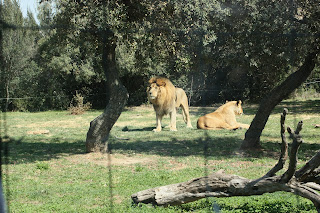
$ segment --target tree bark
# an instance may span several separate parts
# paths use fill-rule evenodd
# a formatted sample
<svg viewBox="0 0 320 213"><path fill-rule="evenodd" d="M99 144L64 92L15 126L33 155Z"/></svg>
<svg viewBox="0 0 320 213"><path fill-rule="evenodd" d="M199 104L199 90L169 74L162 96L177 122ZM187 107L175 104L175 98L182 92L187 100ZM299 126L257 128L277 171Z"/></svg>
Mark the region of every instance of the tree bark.
<svg viewBox="0 0 320 213"><path fill-rule="evenodd" d="M266 96L262 100L260 104L257 112L250 126L245 135L245 139L243 141L241 145L241 150L252 149L257 149L261 148L260 139L261 134L273 109L274 109L276 105L280 103L283 99L287 97L307 79L313 70L315 66L317 55L320 49L316 48L310 52L306 57L304 62L300 68L295 72L290 75L285 81L274 89Z"/></svg>
<svg viewBox="0 0 320 213"><path fill-rule="evenodd" d="M107 91L108 96L107 105L103 113L96 118L90 122L90 127L87 133L86 144L86 151L89 152L105 151L109 148L107 142L109 135L110 131L115 123L119 117L125 106L128 98L128 94L126 88L122 84L119 79L118 71L116 67L115 55L116 41L115 37L111 31L107 31L103 33L102 52L102 67L104 71L106 77Z"/></svg>
<svg viewBox="0 0 320 213"><path fill-rule="evenodd" d="M168 185L145 190L136 193L131 196L134 203L144 203L162 206L175 205L179 205L197 200L202 198L211 197L221 197L242 196L261 195L265 193L270 193L280 191L290 192L308 199L312 201L319 213L320 211L320 194L316 190L320 189L318 174L320 173L319 162L320 151L296 173L297 155L298 150L302 142L300 134L303 122L299 122L297 129L293 131L288 127L288 131L293 141L290 154L289 168L281 175L276 176L275 174L282 169L287 158L288 148L284 133L285 130L284 125L285 118L287 111L285 110L280 121L281 123L281 132L282 144L281 153L277 164L267 174L260 178L256 179L249 179L234 175L229 175L219 171L213 174L204 177L196 178L186 182Z"/></svg>

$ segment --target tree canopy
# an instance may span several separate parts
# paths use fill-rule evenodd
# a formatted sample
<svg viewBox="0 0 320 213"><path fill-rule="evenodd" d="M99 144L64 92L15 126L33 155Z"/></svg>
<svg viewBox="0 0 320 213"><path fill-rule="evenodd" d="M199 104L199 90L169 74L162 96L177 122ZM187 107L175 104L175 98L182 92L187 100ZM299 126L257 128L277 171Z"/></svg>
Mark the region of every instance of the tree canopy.
<svg viewBox="0 0 320 213"><path fill-rule="evenodd" d="M104 87L106 81L101 64L101 44L106 28L113 33L116 44L116 62L120 77L130 94L129 105L137 105L146 102L145 81L153 75L161 75L170 78L176 86L184 88L191 99L191 105L206 105L227 100L238 99L257 102L288 76L299 68L319 35L319 4L315 1L273 1L269 2L260 0L240 1L231 0L223 1L195 0L175 1L134 1L111 1L102 9L103 1L63 1L59 0L41 1L38 8L38 25L30 12L27 18L23 18L17 1L6 0L1 4L2 36L2 74L2 81L6 82L1 90L1 97L37 97L36 99L16 100L10 101L9 108L13 110L30 110L63 109L67 107L76 91L81 94L97 108L104 107L103 97L107 94ZM320 74L316 67L311 77L318 79ZM315 83L315 88L319 90L319 85ZM14 56L8 60L10 54Z"/></svg>

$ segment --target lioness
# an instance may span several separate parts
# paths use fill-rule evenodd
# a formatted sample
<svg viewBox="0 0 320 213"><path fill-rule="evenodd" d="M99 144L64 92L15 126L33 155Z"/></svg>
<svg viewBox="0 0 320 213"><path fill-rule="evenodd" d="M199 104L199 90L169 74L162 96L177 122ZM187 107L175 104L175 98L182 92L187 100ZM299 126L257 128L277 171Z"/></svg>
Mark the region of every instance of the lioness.
<svg viewBox="0 0 320 213"><path fill-rule="evenodd" d="M169 114L170 116L170 124L169 126L171 131L177 131L176 126L176 108L181 106L182 110L183 118L188 128L192 128L191 122L190 120L189 113L188 100L186 94L183 89L177 88L173 85L169 79L161 77L154 77L149 80L149 85L147 89L147 93L149 101L153 104L154 109L156 113L156 128L152 131L158 132L162 130L161 122L164 115Z"/></svg>
<svg viewBox="0 0 320 213"><path fill-rule="evenodd" d="M243 114L243 110L241 106L241 100L238 101L231 101L221 106L215 111L211 113L205 115L199 118L197 122L197 128L200 129L214 130L221 129L233 129L244 128L248 129L250 125L239 123L236 120L236 115L240 115Z"/></svg>

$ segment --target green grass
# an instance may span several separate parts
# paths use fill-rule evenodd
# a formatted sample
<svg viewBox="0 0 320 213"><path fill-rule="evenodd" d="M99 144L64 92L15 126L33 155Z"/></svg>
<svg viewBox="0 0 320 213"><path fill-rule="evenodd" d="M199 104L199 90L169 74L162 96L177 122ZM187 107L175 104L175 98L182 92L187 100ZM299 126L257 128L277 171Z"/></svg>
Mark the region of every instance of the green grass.
<svg viewBox="0 0 320 213"><path fill-rule="evenodd" d="M164 208L141 204L133 205L130 197L133 193L153 187L186 181L222 169L227 173L254 179L263 175L276 163L280 148L280 114L285 105L290 111L286 122L287 126L295 127L299 120L304 120L304 126L302 132L304 143L299 150L299 167L320 149L319 140L320 130L312 126L319 122L320 100L312 101L286 101L277 107L271 115L261 138L263 151L243 156L237 154L246 130L229 131L229 130L212 131L196 130L196 122L198 117L214 110L217 107L192 107L190 111L193 129L186 129L180 113L177 118L177 132L171 132L165 127L162 132L156 133L151 131L155 124L155 115L152 108L147 106L128 108L123 112L113 129L109 140L112 150L111 166L108 154L93 153L85 154L85 139L90 121L100 114L100 111L91 111L81 115L69 115L67 111L53 111L34 113L11 112L6 114L6 125L1 126L2 135L6 134L11 138L11 142L4 142L9 149L9 157L2 159L5 163L2 168L4 188L9 204L10 212L146 212L212 212L215 208L223 212L316 212L311 202L305 199L292 194L283 192L247 197L215 198L204 199L180 206ZM256 105L244 106L245 115L238 117L238 121L249 124L252 120L257 109ZM44 130L49 130L49 134L33 134ZM164 126L170 122L167 116L164 120Z"/></svg>

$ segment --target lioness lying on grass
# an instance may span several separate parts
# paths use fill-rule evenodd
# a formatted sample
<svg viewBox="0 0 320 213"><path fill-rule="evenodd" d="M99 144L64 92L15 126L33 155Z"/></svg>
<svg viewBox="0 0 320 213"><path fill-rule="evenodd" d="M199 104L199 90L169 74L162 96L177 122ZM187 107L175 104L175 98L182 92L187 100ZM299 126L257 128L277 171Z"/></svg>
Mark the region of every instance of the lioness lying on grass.
<svg viewBox="0 0 320 213"><path fill-rule="evenodd" d="M241 106L241 100L237 101L231 101L221 106L215 111L211 113L205 115L199 118L197 122L197 128L200 129L214 130L225 129L234 129L243 128L248 129L250 125L246 124L238 123L236 120L236 115L240 115L243 114L243 110Z"/></svg>

